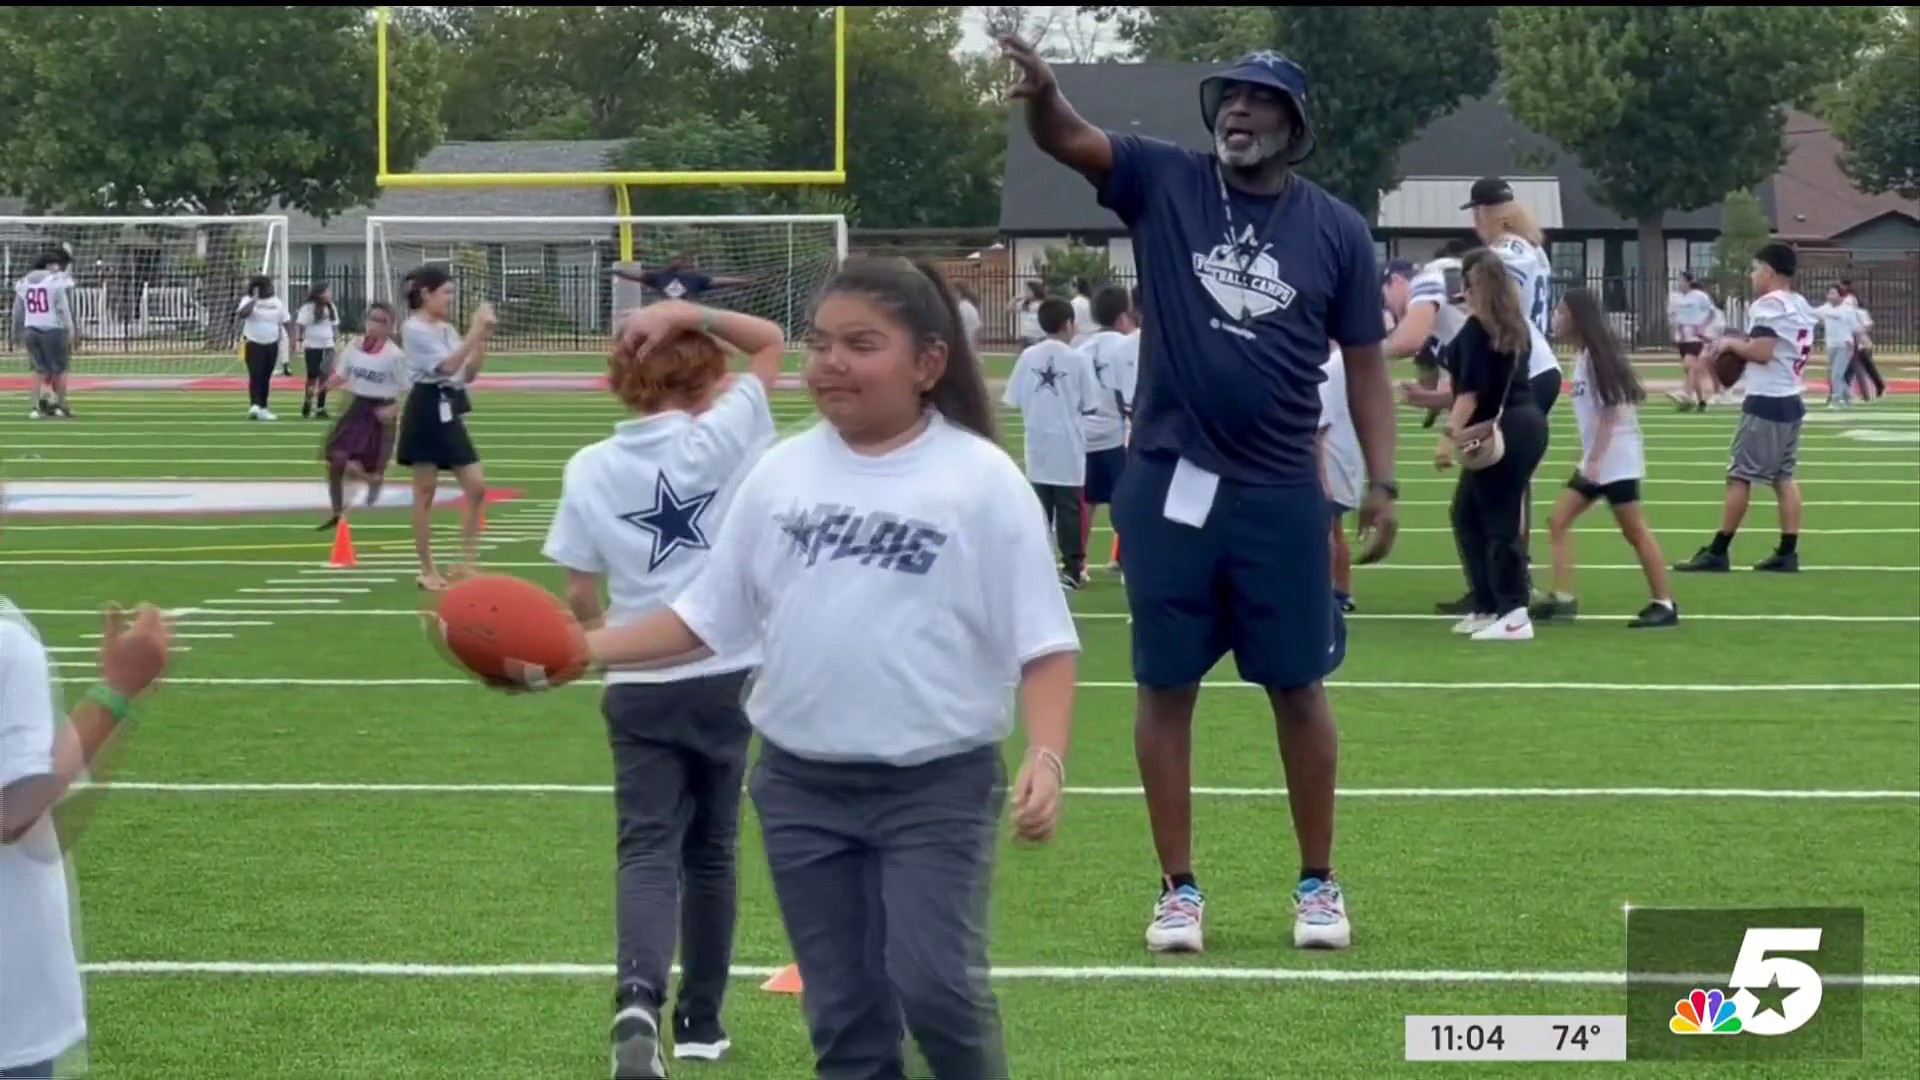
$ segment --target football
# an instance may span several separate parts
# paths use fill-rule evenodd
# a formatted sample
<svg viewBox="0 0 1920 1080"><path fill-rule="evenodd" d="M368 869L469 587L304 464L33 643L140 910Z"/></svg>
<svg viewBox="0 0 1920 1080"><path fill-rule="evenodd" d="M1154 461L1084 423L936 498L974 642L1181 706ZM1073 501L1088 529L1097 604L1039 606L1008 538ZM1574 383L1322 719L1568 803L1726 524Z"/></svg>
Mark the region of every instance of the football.
<svg viewBox="0 0 1920 1080"><path fill-rule="evenodd" d="M490 685L538 690L561 686L581 676L590 665L584 633L576 619L558 598L531 582L509 576L482 575L455 583L443 593L438 608L439 631L446 650L456 662Z"/></svg>
<svg viewBox="0 0 1920 1080"><path fill-rule="evenodd" d="M1747 365L1745 359L1729 350L1716 349L1712 356L1711 367L1717 385L1722 388L1730 388L1739 381Z"/></svg>

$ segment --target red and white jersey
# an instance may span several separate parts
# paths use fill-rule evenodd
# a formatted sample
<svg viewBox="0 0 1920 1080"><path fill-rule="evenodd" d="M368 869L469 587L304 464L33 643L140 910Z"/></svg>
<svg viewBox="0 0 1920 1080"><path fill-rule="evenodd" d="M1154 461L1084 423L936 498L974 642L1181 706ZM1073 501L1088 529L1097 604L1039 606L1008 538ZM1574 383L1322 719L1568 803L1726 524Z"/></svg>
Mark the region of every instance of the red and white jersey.
<svg viewBox="0 0 1920 1080"><path fill-rule="evenodd" d="M1815 330L1821 323L1814 310L1799 293L1789 290L1775 290L1755 300L1749 309L1747 327L1749 337L1773 338L1772 354L1766 363L1749 363L1741 381L1750 396L1771 397L1798 397L1803 391L1801 376L1811 356Z"/></svg>

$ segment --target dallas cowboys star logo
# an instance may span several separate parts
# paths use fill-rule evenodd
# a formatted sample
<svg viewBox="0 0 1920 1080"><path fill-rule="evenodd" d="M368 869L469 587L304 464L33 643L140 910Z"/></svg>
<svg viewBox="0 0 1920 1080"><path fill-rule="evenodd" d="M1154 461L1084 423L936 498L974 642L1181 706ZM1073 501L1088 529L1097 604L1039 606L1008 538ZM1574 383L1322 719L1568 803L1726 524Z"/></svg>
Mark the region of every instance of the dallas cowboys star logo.
<svg viewBox="0 0 1920 1080"><path fill-rule="evenodd" d="M1093 369L1097 380L1104 388L1104 375L1111 365L1095 356L1092 362Z"/></svg>
<svg viewBox="0 0 1920 1080"><path fill-rule="evenodd" d="M1040 380L1039 389L1058 393L1057 381L1063 373L1057 369L1053 359L1049 357L1046 367L1042 369L1037 369L1035 373Z"/></svg>
<svg viewBox="0 0 1920 1080"><path fill-rule="evenodd" d="M620 515L620 520L650 533L653 541L648 570L655 570L680 549L709 550L710 544L700 524L700 518L715 498L718 492L699 493L683 500L675 491L667 475L659 473L657 479L653 505L647 509Z"/></svg>

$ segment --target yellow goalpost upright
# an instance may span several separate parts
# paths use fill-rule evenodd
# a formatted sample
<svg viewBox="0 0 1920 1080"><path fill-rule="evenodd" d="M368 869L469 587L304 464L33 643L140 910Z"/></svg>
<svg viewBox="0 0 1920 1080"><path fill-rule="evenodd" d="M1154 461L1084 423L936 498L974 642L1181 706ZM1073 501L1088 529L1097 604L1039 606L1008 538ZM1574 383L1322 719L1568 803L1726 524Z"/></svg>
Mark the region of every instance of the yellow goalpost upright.
<svg viewBox="0 0 1920 1080"><path fill-rule="evenodd" d="M390 8L382 5L376 9L377 100L377 184L383 188L529 187L612 186L618 212L623 218L631 214L630 186L754 185L840 185L846 182L847 19L845 6L834 6L834 129L833 168L829 170L595 172L435 173L389 171L388 34ZM621 259L632 260L632 228L623 224L620 230Z"/></svg>

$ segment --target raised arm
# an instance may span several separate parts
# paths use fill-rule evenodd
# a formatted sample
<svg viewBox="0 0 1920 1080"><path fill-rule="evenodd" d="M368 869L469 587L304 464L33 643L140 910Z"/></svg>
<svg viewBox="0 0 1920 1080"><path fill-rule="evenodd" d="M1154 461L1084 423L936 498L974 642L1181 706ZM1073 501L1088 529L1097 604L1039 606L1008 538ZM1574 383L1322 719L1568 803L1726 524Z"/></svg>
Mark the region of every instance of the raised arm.
<svg viewBox="0 0 1920 1080"><path fill-rule="evenodd" d="M1020 77L1007 90L1008 99L1025 101L1025 113L1031 137L1042 151L1099 184L1113 168L1115 158L1110 136L1081 117L1064 97L1049 65L1030 45L1013 35L1003 35L998 41L1003 54L1016 68Z"/></svg>

